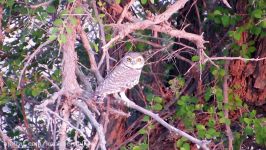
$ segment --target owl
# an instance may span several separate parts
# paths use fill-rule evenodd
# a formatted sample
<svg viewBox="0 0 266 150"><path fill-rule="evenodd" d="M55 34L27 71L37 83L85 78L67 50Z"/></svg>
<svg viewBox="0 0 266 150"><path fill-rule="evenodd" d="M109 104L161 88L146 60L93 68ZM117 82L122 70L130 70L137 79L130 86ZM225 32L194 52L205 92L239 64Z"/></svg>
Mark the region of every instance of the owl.
<svg viewBox="0 0 266 150"><path fill-rule="evenodd" d="M100 83L98 87L96 88L95 93L98 98L101 97L101 99L105 97L107 95L122 92L133 87L138 84L143 66L144 66L144 60L143 56L139 53L135 52L129 52L121 59L120 64L117 65L110 74L108 74L104 81Z"/></svg>

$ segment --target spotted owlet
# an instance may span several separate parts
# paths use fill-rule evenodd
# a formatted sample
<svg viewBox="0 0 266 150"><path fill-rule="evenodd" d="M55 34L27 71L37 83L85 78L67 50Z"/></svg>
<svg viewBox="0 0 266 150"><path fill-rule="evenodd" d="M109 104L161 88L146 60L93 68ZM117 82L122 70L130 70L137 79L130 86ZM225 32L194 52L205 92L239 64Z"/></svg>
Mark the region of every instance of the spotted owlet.
<svg viewBox="0 0 266 150"><path fill-rule="evenodd" d="M98 98L100 97L103 98L107 95L122 92L126 90L126 89L130 89L136 85L139 81L141 73L141 71L144 65L144 60L143 56L139 53L135 52L129 52L123 57L121 61L105 79L99 85L96 89L96 93L95 93Z"/></svg>

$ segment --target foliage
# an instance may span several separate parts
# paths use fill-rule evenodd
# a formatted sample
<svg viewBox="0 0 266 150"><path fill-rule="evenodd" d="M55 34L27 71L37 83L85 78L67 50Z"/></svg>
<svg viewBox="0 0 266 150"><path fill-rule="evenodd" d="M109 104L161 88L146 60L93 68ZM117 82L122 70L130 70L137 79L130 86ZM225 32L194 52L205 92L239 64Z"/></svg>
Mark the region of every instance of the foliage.
<svg viewBox="0 0 266 150"><path fill-rule="evenodd" d="M241 88L241 85L232 85L228 87L228 103L224 104L224 77L230 75L230 71L224 68L225 60L213 61L219 68L210 63L202 63L199 52L190 47L195 47L192 42L172 37L168 34L151 31L147 29L135 31L124 39L110 46L109 53L112 58L110 62L113 67L125 52L132 51L142 52L147 58L147 64L144 68L139 87L130 91L131 99L142 99L140 103L147 109L159 114L170 123L201 139L211 140L213 145L222 148L228 147L228 137L225 129L226 125L231 127L234 139L234 149L248 148L250 145L256 148L266 148L266 124L265 111L246 102L235 90ZM121 16L114 12L107 1L96 1L99 12L97 17L91 2L84 2L79 6L76 0L60 1L56 0L49 4L32 9L27 6L34 6L35 2L30 0L22 2L11 0L1 0L0 4L4 7L2 23L2 27L5 39L1 45L1 76L4 80L4 85L1 89L0 101L1 125L11 139L18 143L31 143L26 125L28 123L34 139L39 139L38 143L53 142L52 133L60 127L54 127L53 131L50 122L46 122L44 117L34 110L35 106L44 101L59 89L55 86L62 87L62 45L67 43L69 35L76 31L71 27L81 25L86 33L97 62L101 60L103 42L100 35L99 22L104 22L104 37L107 43L120 31L119 25L113 25ZM223 5L214 4L213 7L207 7L199 2L190 2L179 12L174 14L166 23L178 29L182 29L188 24L192 24L183 30L195 33L204 32L209 44L204 52L210 56L240 56L244 58L253 58L258 52L259 40L265 38L266 32L266 0L250 0L245 4L246 14L237 11L237 1L232 2L233 9L227 8ZM151 146L165 146L167 142L171 141L176 148L183 150L192 149L193 145L190 141L182 137L174 137L169 140L158 141L165 131L148 116L138 114L132 110L132 117L127 121L129 128L133 123L132 132L138 135L131 139L133 133L123 131L124 135L119 137L128 142L120 148L136 150L155 149ZM139 0L134 5L134 9L128 9L136 17L141 19L150 18L159 14L169 7L172 1L146 0ZM86 75L92 72L88 56L79 36L74 45L78 55L78 65ZM68 131L68 138L70 145L78 141L80 144L86 140L73 129ZM51 41L31 62L27 64L30 54L34 53L39 45L47 41ZM73 112L71 122L79 128L80 123L92 130L89 121L85 119L80 122ZM125 7L127 1L115 0L116 5ZM62 105L60 100L56 106L51 106L54 110L59 111ZM105 66L99 69L102 74L108 74ZM116 122L117 117L109 117L114 120L113 124L122 122ZM224 114L225 110L229 111L229 118ZM25 74L21 72L27 63ZM96 80L94 76L90 78L90 82ZM113 108L117 108L116 104L111 104ZM5 145L0 141L0 148ZM19 80L22 76L20 89ZM213 1L206 1L207 5ZM167 105L174 101L173 105ZM96 135L92 133L88 137ZM93 89L96 84L92 83ZM58 120L54 119L55 125ZM139 122L138 117L142 117ZM194 68L191 64L195 64Z"/></svg>

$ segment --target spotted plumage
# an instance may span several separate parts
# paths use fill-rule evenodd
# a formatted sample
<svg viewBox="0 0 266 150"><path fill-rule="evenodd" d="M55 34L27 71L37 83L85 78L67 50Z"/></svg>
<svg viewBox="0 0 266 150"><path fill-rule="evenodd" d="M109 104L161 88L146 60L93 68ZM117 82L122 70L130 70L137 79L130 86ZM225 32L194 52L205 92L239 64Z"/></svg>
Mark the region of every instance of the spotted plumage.
<svg viewBox="0 0 266 150"><path fill-rule="evenodd" d="M105 79L96 89L96 96L103 97L107 95L121 92L127 90L125 89L130 89L136 85L137 84L138 84L141 73L141 71L144 65L144 59L140 53L135 52L132 52L128 53L123 57L121 61Z"/></svg>

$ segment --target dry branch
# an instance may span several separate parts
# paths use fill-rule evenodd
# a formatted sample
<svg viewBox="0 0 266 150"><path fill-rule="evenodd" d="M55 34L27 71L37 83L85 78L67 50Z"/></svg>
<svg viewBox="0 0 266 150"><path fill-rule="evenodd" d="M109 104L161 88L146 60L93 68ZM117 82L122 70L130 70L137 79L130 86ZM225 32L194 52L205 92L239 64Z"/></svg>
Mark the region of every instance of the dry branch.
<svg viewBox="0 0 266 150"><path fill-rule="evenodd" d="M78 26L78 32L80 36L84 47L89 57L90 65L92 71L95 75L98 81L100 82L104 79L103 78L100 73L97 67L97 65L94 55L94 53L90 45L89 40L87 36L85 31L83 30L81 26Z"/></svg>
<svg viewBox="0 0 266 150"><path fill-rule="evenodd" d="M53 40L47 40L47 41L43 43L30 55L23 60L27 60L27 61L24 66L20 74L19 79L18 85L17 89L20 89L21 87L21 81L26 69L31 62L34 58L36 56L42 51L42 48L49 44L53 42Z"/></svg>
<svg viewBox="0 0 266 150"><path fill-rule="evenodd" d="M227 74L224 76L223 89L223 93L224 99L223 101L225 106L224 107L224 115L226 119L229 119L229 112L227 106L229 101L228 100L229 95L228 94L228 78L229 78ZM229 150L233 150L233 135L232 131L230 127L230 124L226 124L226 134L228 138L228 148ZM224 69L227 71L228 71L229 65L229 61L226 61Z"/></svg>
<svg viewBox="0 0 266 150"><path fill-rule="evenodd" d="M89 119L91 124L95 127L98 134L99 135L100 143L99 143L102 150L106 150L106 142L104 133L102 125L98 123L94 116L93 117L93 113L88 109L87 110L86 104L82 102L77 101L73 104L76 106L80 108Z"/></svg>
<svg viewBox="0 0 266 150"><path fill-rule="evenodd" d="M9 146L13 149L18 149L18 146L14 143L13 142L10 137L9 138L6 134L5 135L1 129L0 132L0 137L3 141L5 145L6 143L8 147Z"/></svg>
<svg viewBox="0 0 266 150"><path fill-rule="evenodd" d="M30 5L30 8L33 9L37 9L37 8L50 5L54 0L49 0L49 1L37 4L33 5Z"/></svg>
<svg viewBox="0 0 266 150"><path fill-rule="evenodd" d="M196 144L201 147L201 148L205 150L209 150L208 146L206 146L210 143L209 141L201 140L198 139L193 137L185 132L176 128L169 124L161 118L158 114L154 114L154 113L139 106L134 103L134 102L127 98L127 97L124 92L121 92L120 94L121 98L127 105L127 106L131 108L139 111L151 117L161 124L162 125L171 131L186 138L192 142Z"/></svg>
<svg viewBox="0 0 266 150"><path fill-rule="evenodd" d="M171 5L170 5L166 11L161 14L156 16L150 20L147 20L149 19L143 21L139 20L133 23L127 23L120 25L116 25L120 28L119 35L118 35L113 38L107 44L103 46L103 50L106 51L107 51L110 46L115 42L118 40L123 38L129 34L137 30L141 29L143 30L149 28L153 26L164 22L168 20L173 14L179 10L184 7L188 0L180 0ZM199 47L205 47L203 46L202 46L205 42L201 43L197 43L196 45ZM128 16L132 16L128 13L127 14ZM158 28L157 28L158 30L160 29Z"/></svg>
<svg viewBox="0 0 266 150"><path fill-rule="evenodd" d="M105 34L104 28L102 20L99 16L98 9L97 10L96 0L93 0L92 3L93 9L95 14L98 21L99 27L100 37L102 44L102 45L106 45ZM105 58L106 58L106 61L107 71L109 71L109 67L110 67L109 61L110 57L108 51L103 50L103 53L99 63L98 64L98 68L100 68Z"/></svg>

